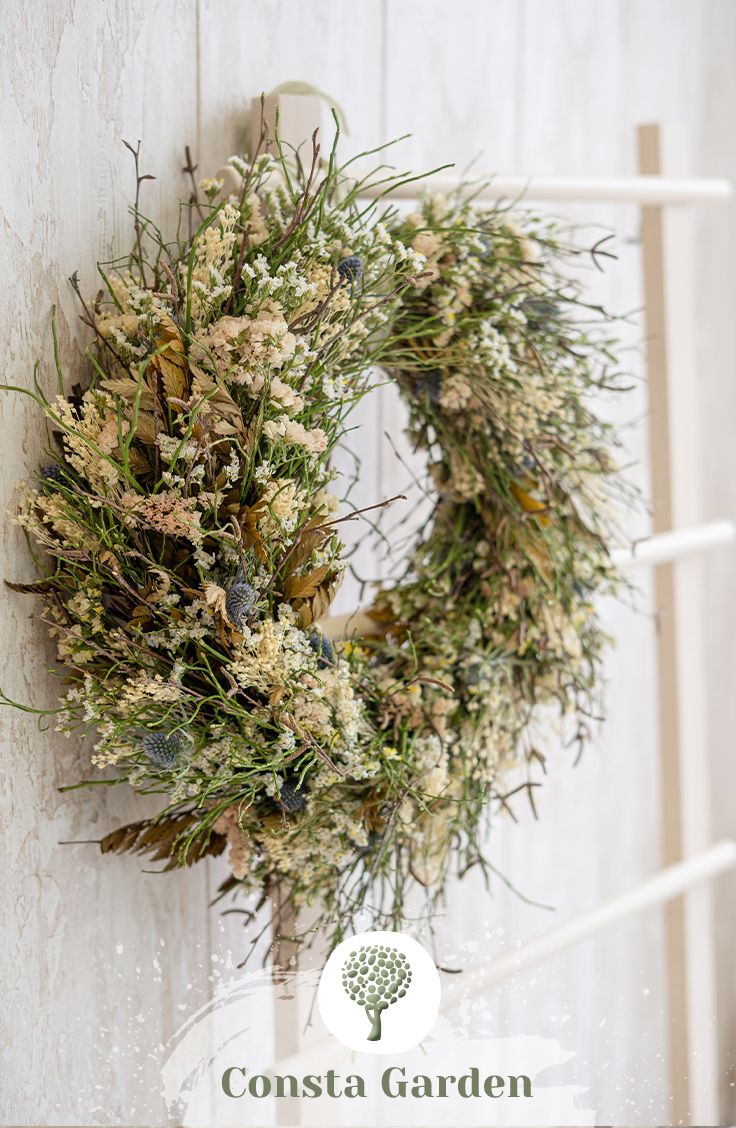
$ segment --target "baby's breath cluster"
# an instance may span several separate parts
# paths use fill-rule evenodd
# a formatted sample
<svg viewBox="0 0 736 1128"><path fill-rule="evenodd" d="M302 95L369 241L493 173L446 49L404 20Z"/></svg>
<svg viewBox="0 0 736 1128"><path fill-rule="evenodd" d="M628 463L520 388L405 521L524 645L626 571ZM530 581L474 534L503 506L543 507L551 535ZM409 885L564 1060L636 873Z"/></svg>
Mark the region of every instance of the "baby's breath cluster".
<svg viewBox="0 0 736 1128"><path fill-rule="evenodd" d="M519 229L504 212L479 212L463 199L429 199L408 218L365 201L332 156L325 172L316 147L310 169L296 166L279 147L276 156L231 159L234 193L223 198L223 181L209 178L181 212L190 232L167 244L135 207L136 243L128 258L100 267L103 289L83 315L94 334L86 385L50 398L34 386L51 435L45 466L23 491L18 520L42 555L43 579L19 589L39 593L66 687L56 722L62 731L94 731L93 766L144 792L165 796L161 816L111 833L104 850L140 850L177 865L228 849L233 876L225 888L279 889L297 903L320 903L336 938L366 910L379 925L400 921L411 881L440 891L458 847L465 863L480 860L480 821L505 767L525 756L524 735L536 711L556 701L564 711L589 709L602 642L591 593L612 578L607 550L611 434L593 413L588 396L610 381L608 348L577 315L578 297L558 265L565 250L553 231L534 220ZM409 404L412 436L426 451L437 503L397 585L378 593L366 637L334 643L322 628L347 564L339 530L352 511L341 502L330 460L352 406L368 392L375 364L396 379Z"/></svg>

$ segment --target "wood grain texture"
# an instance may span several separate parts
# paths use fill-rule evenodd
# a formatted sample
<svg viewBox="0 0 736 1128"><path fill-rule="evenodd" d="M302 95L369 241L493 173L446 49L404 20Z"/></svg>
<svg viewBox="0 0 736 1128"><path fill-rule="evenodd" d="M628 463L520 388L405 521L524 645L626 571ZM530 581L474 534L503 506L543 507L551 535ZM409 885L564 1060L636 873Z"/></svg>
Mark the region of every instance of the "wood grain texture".
<svg viewBox="0 0 736 1128"><path fill-rule="evenodd" d="M160 1048L181 1021L180 1006L207 988L205 969L209 943L206 872L175 875L172 882L144 873L140 860L116 859L103 864L94 845L60 845L67 840L97 839L108 829L152 810L125 790L99 789L60 795L57 789L89 774L87 750L48 731L40 732L33 717L4 711L2 853L3 860L2 1063L2 1117L5 1123L160 1123L166 1114L160 1096ZM59 304L62 357L70 378L80 373L86 340L66 278L78 268L84 292L97 289L94 262L127 245L131 234L126 204L134 188L132 163L120 140L145 138L144 162L158 177L145 202L159 220L173 221L172 201L181 183L180 137L196 122L195 83L173 83L173 73L194 74L195 19L192 5L177 3L155 11L140 0L110 3L80 1L39 7L13 2L3 10L6 51L3 121L10 144L3 163L2 223L8 245L2 283L5 381L29 386L34 358L41 358L40 378L46 390L54 391L49 320L52 304ZM33 599L5 592L2 603L3 687L12 697L38 708L53 708L59 685L43 671L54 659L42 626L32 621ZM15 480L34 473L42 457L41 418L23 397L2 395L4 509ZM5 523L1 576L28 579L32 569L19 530ZM37 1089L28 1081L43 1078Z"/></svg>
<svg viewBox="0 0 736 1128"><path fill-rule="evenodd" d="M84 288L94 287L93 262L128 239L132 168L119 140L143 138L145 166L158 176L146 197L156 218L172 222L184 143L192 144L204 176L244 143L250 99L288 79L311 81L341 102L351 129L342 149L348 154L411 130L414 136L395 151L397 165L427 167L449 160L502 171L596 174L634 172L634 127L639 121L679 116L693 133L698 173L736 176L736 154L730 134L735 98L736 14L731 0L457 0L451 12L438 0L176 0L154 6L139 0L60 0L42 7L7 0L3 10L3 124L12 141L0 172L0 218L7 253L0 284L6 379L26 385L36 356L51 387L49 307L59 304L62 350L70 371L80 364L84 342L65 278L79 267ZM59 846L61 840L94 837L141 811L143 805L122 790L59 795L55 788L85 772L85 754L22 714L3 714L3 937L0 1123L167 1123L160 1092L161 1047L220 980L235 976L252 932L206 908L224 863L160 879L142 873L139 860L100 860L93 846ZM539 803L540 822L519 808L520 827L500 817L490 839L491 860L525 895L554 906L554 913L523 904L498 878L489 893L474 876L452 888L435 939L441 961L456 966L489 958L633 884L658 866L651 589L645 582L636 612L606 603L602 613L620 642L606 663L608 722L575 770L573 750L558 750ZM529 1032L558 1038L576 1054L564 1077L587 1086L602 1123L648 1124L666 1121L661 918L654 912L499 988L475 1013L493 1034ZM731 458L736 344L730 305L736 279L736 222L732 209L702 215L698 252L699 354L704 397L707 518L736 511ZM733 833L734 623L733 560L726 552L707 563L712 738L718 830ZM363 466L353 499L361 506L403 489L411 475L393 453L420 467L399 437L401 414L390 388L362 407L348 445ZM57 687L40 666L53 657L27 598L3 597L4 689L35 706L52 707ZM635 211L603 207L586 210L583 220L613 228L621 241L621 261L595 282L595 294L617 309L634 310L641 299ZM19 397L2 397L4 500L8 504L15 481L37 468L42 449L37 417ZM731 941L734 883L722 882L722 1033L723 1120L736 1112L728 1075L736 1013ZM32 571L17 529L4 525L1 574L27 580ZM387 566L376 546L363 546L355 562L360 576L380 576ZM641 428L627 430L627 455L637 463L646 452ZM610 408L621 420L641 413L644 397L637 392L630 405ZM358 592L354 582L340 598L346 611ZM30 1073L45 1080L38 1093L25 1084ZM628 343L642 337L635 323Z"/></svg>

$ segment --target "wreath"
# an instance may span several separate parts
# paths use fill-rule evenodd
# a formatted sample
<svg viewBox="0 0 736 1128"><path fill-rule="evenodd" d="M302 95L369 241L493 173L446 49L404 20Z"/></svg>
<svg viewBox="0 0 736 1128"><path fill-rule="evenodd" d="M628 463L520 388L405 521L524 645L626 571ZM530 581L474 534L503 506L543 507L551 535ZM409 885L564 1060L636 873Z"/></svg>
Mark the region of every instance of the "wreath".
<svg viewBox="0 0 736 1128"><path fill-rule="evenodd" d="M41 595L41 618L56 641L63 694L54 723L64 733L94 731L93 768L163 802L159 815L113 831L101 840L102 852L145 852L172 868L229 850L230 876L222 888L317 906L310 925L325 928L335 942L357 923L396 928L404 920L411 885L421 885L433 906L451 873L490 864L484 853L487 820L508 800L509 770L544 758L534 732L560 713L580 736L596 706L604 638L592 596L618 583L608 550L621 483L612 455L616 434L595 412L603 389L620 387L605 314L587 305L568 268L581 260L566 231L525 211L477 208L472 186L447 197L427 195L412 215L390 204L390 193L403 180L380 169L358 181L333 153L323 164L315 138L310 165L280 144L247 160L231 157L226 179L204 179L181 206L180 232L169 242L140 211L139 149L133 249L123 259L98 266L102 289L88 302L73 278L92 337L86 381L67 393L57 351L58 395L49 397L37 377L30 394L45 415L49 445L37 479L23 486L18 515L42 577L11 588ZM344 524L362 516L338 496L331 456L347 433L349 411L374 388L376 365L397 384L408 407L410 439L426 453L431 511L394 582L376 592L369 610L335 631L327 611L349 563L342 539Z"/></svg>

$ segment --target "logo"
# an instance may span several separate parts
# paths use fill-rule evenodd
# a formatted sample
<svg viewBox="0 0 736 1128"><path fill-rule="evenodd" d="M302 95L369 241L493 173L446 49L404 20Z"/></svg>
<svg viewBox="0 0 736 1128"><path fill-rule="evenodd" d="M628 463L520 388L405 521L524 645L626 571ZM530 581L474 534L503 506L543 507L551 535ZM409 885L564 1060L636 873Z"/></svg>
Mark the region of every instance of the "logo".
<svg viewBox="0 0 736 1128"><path fill-rule="evenodd" d="M329 958L321 975L318 991L319 1010L326 1027L339 1041L353 1050L374 1054L403 1052L412 1049L425 1038L433 1026L439 1011L441 989L438 972L429 954L416 940L402 933L375 931L352 937L338 945Z"/></svg>

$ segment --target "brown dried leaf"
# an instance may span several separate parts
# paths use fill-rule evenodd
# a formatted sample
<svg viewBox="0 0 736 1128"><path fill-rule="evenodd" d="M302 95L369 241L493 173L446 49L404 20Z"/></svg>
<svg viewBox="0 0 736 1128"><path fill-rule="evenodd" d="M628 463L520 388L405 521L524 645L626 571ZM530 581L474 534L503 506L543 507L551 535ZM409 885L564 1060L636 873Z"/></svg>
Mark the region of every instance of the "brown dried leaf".
<svg viewBox="0 0 736 1128"><path fill-rule="evenodd" d="M29 583L16 583L5 579L4 583L10 590L20 593L35 594L46 593L55 589L55 584L49 580L42 580Z"/></svg>
<svg viewBox="0 0 736 1128"><path fill-rule="evenodd" d="M179 403L172 405L181 410L179 404L183 401L187 391L187 383L186 370L181 366L164 355L160 354L153 358L153 365L157 367L161 374L165 393L169 401L175 400Z"/></svg>
<svg viewBox="0 0 736 1128"><path fill-rule="evenodd" d="M316 622L326 614L339 586L339 578L336 573L330 572L328 577L316 588L313 595L292 599L292 605L298 614L301 626L305 628Z"/></svg>
<svg viewBox="0 0 736 1128"><path fill-rule="evenodd" d="M100 847L103 854L111 852L114 853L123 853L132 849L137 841L139 830L141 824L130 824L117 829L104 837L100 842Z"/></svg>
<svg viewBox="0 0 736 1128"><path fill-rule="evenodd" d="M119 565L116 555L109 550L105 549L99 555L98 559L100 563L113 571L117 571L119 569Z"/></svg>
<svg viewBox="0 0 736 1128"><path fill-rule="evenodd" d="M99 842L102 853L125 853L148 854L155 860L170 859L166 869L171 869L181 864L190 865L206 855L218 856L226 847L226 837L212 832L208 840L192 841L183 854L179 838L200 820L194 815L186 812L181 814L173 814L154 820L144 820L121 827L107 835Z"/></svg>
<svg viewBox="0 0 736 1128"><path fill-rule="evenodd" d="M135 430L135 437L147 445L154 446L158 435L162 429L155 415L150 412L139 412Z"/></svg>
<svg viewBox="0 0 736 1128"><path fill-rule="evenodd" d="M330 572L330 565L323 565L304 575L291 575L287 577L284 587L284 594L289 601L313 598Z"/></svg>
<svg viewBox="0 0 736 1128"><path fill-rule="evenodd" d="M359 817L362 821L365 828L368 833L377 833L383 830L385 826L385 818L382 814L383 800L375 798L364 800L359 810Z"/></svg>
<svg viewBox="0 0 736 1128"><path fill-rule="evenodd" d="M267 502L261 499L252 506L238 506L237 510L239 527L241 531L242 545L244 549L252 548L259 560L263 562L267 562L268 556L262 538L257 527L258 522L267 511Z"/></svg>
<svg viewBox="0 0 736 1128"><path fill-rule="evenodd" d="M132 378L122 377L103 380L100 386L111 394L122 399L133 407L140 392L140 396L138 400L140 410L151 411L155 409L156 403L156 397L149 387L145 383Z"/></svg>
<svg viewBox="0 0 736 1128"><path fill-rule="evenodd" d="M144 476L151 473L153 468L149 460L143 451L138 448L130 446L128 453L128 462L131 469L136 476Z"/></svg>
<svg viewBox="0 0 736 1128"><path fill-rule="evenodd" d="M239 433L245 433L241 409L236 402L221 383L217 382L208 374L192 365L193 380L192 385L192 394L205 397L207 402L204 410L220 417L233 425Z"/></svg>
<svg viewBox="0 0 736 1128"><path fill-rule="evenodd" d="M224 419L219 420L213 425L212 430L215 434L223 436L229 436L239 434L240 428Z"/></svg>
<svg viewBox="0 0 736 1128"><path fill-rule="evenodd" d="M291 571L297 571L311 557L313 552L319 550L330 535L330 531L311 529L306 524L298 537L297 545L291 556Z"/></svg>
<svg viewBox="0 0 736 1128"><path fill-rule="evenodd" d="M287 692L285 686L274 686L269 693L269 704L271 708L277 707L283 699Z"/></svg>

